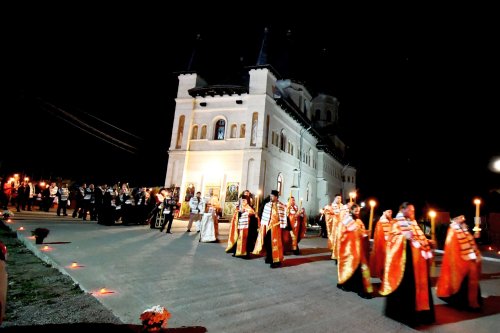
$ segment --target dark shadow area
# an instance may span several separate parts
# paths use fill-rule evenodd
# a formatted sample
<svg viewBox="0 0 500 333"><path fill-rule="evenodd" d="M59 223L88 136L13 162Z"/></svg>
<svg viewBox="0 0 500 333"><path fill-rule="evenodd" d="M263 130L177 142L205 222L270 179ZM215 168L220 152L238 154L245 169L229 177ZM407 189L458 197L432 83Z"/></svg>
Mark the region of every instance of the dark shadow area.
<svg viewBox="0 0 500 333"><path fill-rule="evenodd" d="M97 332L116 333L135 333L144 332L142 325L131 325L123 324L119 325L106 323L79 323L75 324L56 324L44 325L22 326L16 326L4 327L0 330L3 332L17 332L15 333L24 332L50 333L83 332L89 332L93 330ZM161 329L158 333L171 333L175 332L190 333L200 333L207 332L206 327L196 326L191 327L185 327Z"/></svg>
<svg viewBox="0 0 500 333"><path fill-rule="evenodd" d="M480 279L481 280L496 280L500 279L500 272L496 272L494 273L482 273Z"/></svg>
<svg viewBox="0 0 500 333"><path fill-rule="evenodd" d="M299 265L309 263L320 261L328 261L332 260L330 255L325 255L323 256L308 257L296 258L287 258L284 262L282 267L290 267Z"/></svg>
<svg viewBox="0 0 500 333"><path fill-rule="evenodd" d="M483 299L483 306L481 311L477 312L462 310L457 309L447 304L443 304L435 305L436 319L436 323L432 326L459 322L494 315L500 313L500 296L491 296Z"/></svg>
<svg viewBox="0 0 500 333"><path fill-rule="evenodd" d="M321 248L315 247L317 248L300 248L300 254L303 255L308 255L324 253L332 253L330 252L332 251L327 248Z"/></svg>
<svg viewBox="0 0 500 333"><path fill-rule="evenodd" d="M67 241L57 241L55 242L43 242L43 244L68 244L72 242Z"/></svg>

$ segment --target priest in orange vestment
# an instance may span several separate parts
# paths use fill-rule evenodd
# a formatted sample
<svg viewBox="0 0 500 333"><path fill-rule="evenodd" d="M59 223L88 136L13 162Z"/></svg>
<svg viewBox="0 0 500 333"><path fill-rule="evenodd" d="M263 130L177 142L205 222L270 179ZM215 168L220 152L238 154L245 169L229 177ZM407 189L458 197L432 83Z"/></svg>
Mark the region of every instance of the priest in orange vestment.
<svg viewBox="0 0 500 333"><path fill-rule="evenodd" d="M374 235L373 246L372 250L370 254L370 268L371 276L377 278L382 278L383 274L384 267L386 255L386 249L387 243L391 229L392 214L392 210L386 210L381 217L377 223L375 228Z"/></svg>
<svg viewBox="0 0 500 333"><path fill-rule="evenodd" d="M415 206L405 201L400 208L402 216L398 213L392 225L390 237L388 241L385 265L380 294L386 296L385 315L390 318L412 327L424 324L432 324L435 320L435 316L433 300L431 292L430 270L431 260L433 256L429 243L427 239L415 220Z"/></svg>
<svg viewBox="0 0 500 333"><path fill-rule="evenodd" d="M281 266L284 260L284 255L282 239L282 229L287 228L286 211L286 206L278 200L279 196L279 192L276 190L271 190L270 202L266 203L264 207L259 231L259 235L253 253L256 254L266 254L266 258L265 262L270 264L270 268L276 268Z"/></svg>
<svg viewBox="0 0 500 333"><path fill-rule="evenodd" d="M250 254L254 249L256 239L258 223L255 222L256 214L253 208L249 205L250 199L248 196L243 196L238 207L234 212L230 227L229 233L228 244L225 251L228 253L233 253L233 256L247 258L249 258Z"/></svg>
<svg viewBox="0 0 500 333"><path fill-rule="evenodd" d="M482 301L480 291L479 281L481 273L481 255L475 242L473 234L470 233L465 222L465 217L463 215L453 218L448 229L441 268L441 272L437 282L436 294L440 298L450 304L460 309L466 309L476 311L480 309Z"/></svg>
<svg viewBox="0 0 500 333"><path fill-rule="evenodd" d="M300 254L299 246L298 245L301 239L303 239L305 235L307 227L307 217L304 208L299 208L295 202L295 198L291 196L286 210L287 222L288 225L286 229L283 229L283 236L282 234L284 253L291 252L296 255Z"/></svg>
<svg viewBox="0 0 500 333"><path fill-rule="evenodd" d="M370 280L370 273L367 256L368 236L363 223L359 218L360 212L360 206L353 204L349 212L340 223L341 225L340 232L338 236L338 283L337 287L342 290L357 292L360 297L367 298L371 298L371 294L373 290Z"/></svg>

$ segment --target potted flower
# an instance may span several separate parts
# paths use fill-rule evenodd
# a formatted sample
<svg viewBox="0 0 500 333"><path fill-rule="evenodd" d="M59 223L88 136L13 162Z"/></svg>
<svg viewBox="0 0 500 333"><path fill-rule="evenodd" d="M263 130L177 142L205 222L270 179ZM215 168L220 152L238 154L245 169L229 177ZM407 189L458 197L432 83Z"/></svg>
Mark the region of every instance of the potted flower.
<svg viewBox="0 0 500 333"><path fill-rule="evenodd" d="M35 236L36 244L42 244L44 239L47 237L50 231L46 228L36 228L36 229L31 231L33 236Z"/></svg>
<svg viewBox="0 0 500 333"><path fill-rule="evenodd" d="M143 330L146 332L159 332L163 328L167 328L167 322L171 315L165 308L159 305L155 305L151 309L147 309L140 315L140 319L143 325Z"/></svg>

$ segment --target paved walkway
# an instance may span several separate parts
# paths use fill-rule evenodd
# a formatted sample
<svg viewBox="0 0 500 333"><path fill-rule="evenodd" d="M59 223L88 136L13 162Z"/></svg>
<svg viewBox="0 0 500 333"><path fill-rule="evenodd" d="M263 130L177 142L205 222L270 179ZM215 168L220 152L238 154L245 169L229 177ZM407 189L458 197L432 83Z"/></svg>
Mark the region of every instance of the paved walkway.
<svg viewBox="0 0 500 333"><path fill-rule="evenodd" d="M103 226L92 222L57 216L53 213L23 212L17 214L9 226L18 231L19 239L38 256L78 282L82 289L93 294L125 323L139 324L139 314L145 309L157 304L165 306L172 314L168 327L204 327L210 332L384 332L408 332L415 331L383 316L384 299L380 296L370 300L363 299L352 293L346 293L336 288L337 280L336 267L326 247L326 239L310 235L301 242L302 256L286 256L285 266L279 269L270 269L261 258L246 260L232 257L224 252L228 231L228 224L220 224L220 243L199 243L197 232L185 233L187 221L174 220L172 234L161 233L146 226ZM494 258L484 261L481 285L485 306L483 313L460 312L450 308L435 297L437 323L428 327L419 327L420 332L492 332L497 330L500 319L500 261ZM41 226L51 229L44 245L35 245L29 231ZM106 288L111 293L99 294L100 288ZM432 274L436 278L440 272L438 266ZM79 268L70 268L73 261L79 264ZM439 253L435 260L439 266L440 258Z"/></svg>

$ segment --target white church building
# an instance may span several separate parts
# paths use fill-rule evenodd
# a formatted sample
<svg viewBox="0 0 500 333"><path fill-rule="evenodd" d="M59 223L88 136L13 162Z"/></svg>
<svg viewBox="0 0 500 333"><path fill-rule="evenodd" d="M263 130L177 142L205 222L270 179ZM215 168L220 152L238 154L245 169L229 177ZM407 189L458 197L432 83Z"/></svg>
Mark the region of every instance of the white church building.
<svg viewBox="0 0 500 333"><path fill-rule="evenodd" d="M313 98L304 86L298 83L279 79L279 74L269 65L248 67L249 75L249 86L209 85L195 72L179 73L179 82L165 183L166 187L178 186L180 200L184 201L196 192L201 191L203 197L218 197L224 215L232 215L239 194L247 189L260 198L268 196L272 190L279 190L281 202L286 203L290 195L294 196L298 205L303 206L310 217L316 215L320 208L331 202L336 194L341 193L344 197L356 189L356 170L343 160L345 145L336 135L321 135L321 129L338 121L338 102L336 98L328 95L319 95Z"/></svg>

